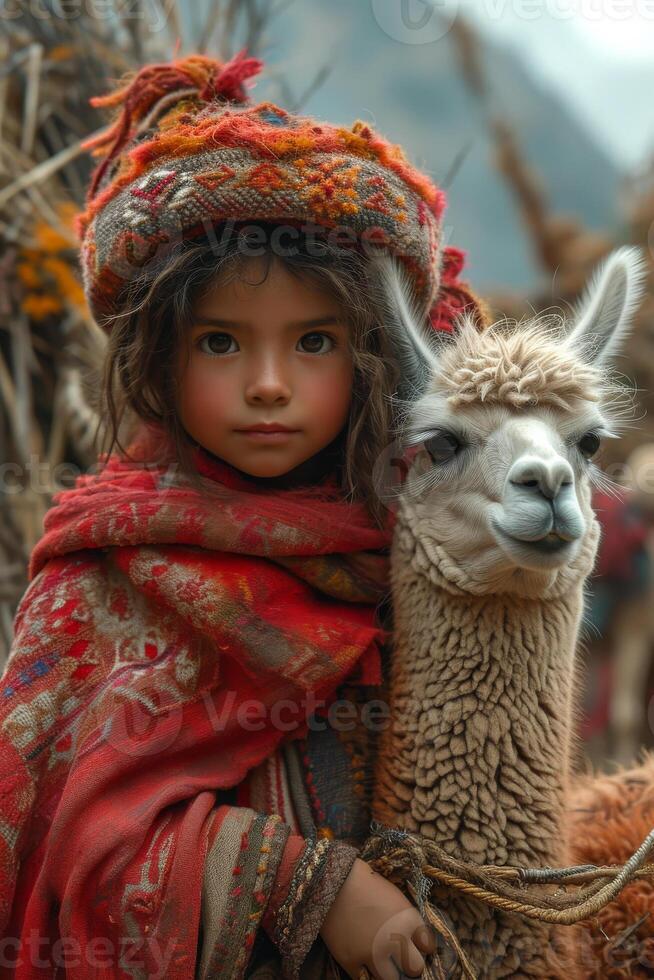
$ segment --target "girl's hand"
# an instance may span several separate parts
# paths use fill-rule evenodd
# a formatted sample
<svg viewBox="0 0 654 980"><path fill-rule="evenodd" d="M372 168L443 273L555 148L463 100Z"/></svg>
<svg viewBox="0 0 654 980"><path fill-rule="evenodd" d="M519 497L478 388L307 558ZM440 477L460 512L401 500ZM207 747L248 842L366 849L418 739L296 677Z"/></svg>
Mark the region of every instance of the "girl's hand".
<svg viewBox="0 0 654 980"><path fill-rule="evenodd" d="M422 919L419 912L395 885L376 872L364 861L357 858L322 924L320 934L333 957L353 980L359 980L360 971L364 965L375 980L397 980L402 974L419 978L425 966L425 956L434 952L436 947L432 932Z"/></svg>

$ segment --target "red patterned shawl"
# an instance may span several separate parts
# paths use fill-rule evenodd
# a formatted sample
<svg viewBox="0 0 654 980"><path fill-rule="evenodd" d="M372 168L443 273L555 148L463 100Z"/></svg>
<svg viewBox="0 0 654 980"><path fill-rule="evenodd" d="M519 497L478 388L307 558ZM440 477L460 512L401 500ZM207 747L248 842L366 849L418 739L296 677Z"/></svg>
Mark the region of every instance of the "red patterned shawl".
<svg viewBox="0 0 654 980"><path fill-rule="evenodd" d="M79 476L74 488L59 493L45 518L45 533L31 555L29 585L15 616L15 637L0 694L0 977L121 978L160 975L164 945L169 980L189 980L196 963L202 877L217 789L235 786L285 739L303 737L317 698L328 700L345 677L366 684L381 682L378 644L384 637L374 610L387 591L389 531L375 529L361 505L344 504L333 477L307 490L261 491L253 481L198 449L195 463L205 479L206 491L199 495L174 469L148 463L150 449L144 441L129 448L144 461L136 465L111 457L102 472ZM284 698L287 706L279 717L294 719L295 729L275 721L273 706ZM268 894L260 890L253 903L263 915ZM243 712L242 705L251 698L256 706Z"/></svg>

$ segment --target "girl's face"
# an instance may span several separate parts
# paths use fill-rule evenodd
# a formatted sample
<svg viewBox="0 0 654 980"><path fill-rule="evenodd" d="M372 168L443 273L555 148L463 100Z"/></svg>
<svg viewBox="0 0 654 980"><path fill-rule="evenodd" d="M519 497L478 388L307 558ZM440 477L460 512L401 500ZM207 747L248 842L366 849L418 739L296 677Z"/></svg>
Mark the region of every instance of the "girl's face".
<svg viewBox="0 0 654 980"><path fill-rule="evenodd" d="M292 276L282 263L273 258L267 278L255 285L238 280L225 285L214 284L197 303L185 346L179 352L176 363L181 421L188 434L213 454L250 475L264 477L282 476L327 446L338 435L348 418L353 380L353 361L348 345L348 326L334 298ZM264 423L279 423L292 431L271 436L242 431ZM248 278L259 280L264 269L259 257L249 259L256 269Z"/></svg>

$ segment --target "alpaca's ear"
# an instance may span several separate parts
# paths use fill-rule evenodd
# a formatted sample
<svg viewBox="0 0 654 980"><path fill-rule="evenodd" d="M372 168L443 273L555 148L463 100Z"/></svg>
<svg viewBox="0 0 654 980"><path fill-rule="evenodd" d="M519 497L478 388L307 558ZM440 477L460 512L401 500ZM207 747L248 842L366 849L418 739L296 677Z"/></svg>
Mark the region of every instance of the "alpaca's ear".
<svg viewBox="0 0 654 980"><path fill-rule="evenodd" d="M401 262L389 253L381 251L370 254L369 261L372 287L382 312L383 320L400 365L401 377L397 387L400 398L413 401L421 396L438 366L437 351L431 346L429 335L425 328L426 318L416 298L415 290Z"/></svg>
<svg viewBox="0 0 654 980"><path fill-rule="evenodd" d="M599 268L594 271L592 277L575 309L572 319L572 329L567 342L574 347L588 363L602 367L615 356L632 325L633 317L641 302L645 289L648 267L640 249L632 246L624 246L613 251Z"/></svg>

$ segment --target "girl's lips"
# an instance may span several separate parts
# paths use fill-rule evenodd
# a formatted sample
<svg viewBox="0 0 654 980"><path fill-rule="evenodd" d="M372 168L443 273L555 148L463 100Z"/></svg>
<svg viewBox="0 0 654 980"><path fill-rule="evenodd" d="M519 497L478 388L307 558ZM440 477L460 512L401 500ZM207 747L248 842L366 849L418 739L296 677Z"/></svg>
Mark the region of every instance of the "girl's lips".
<svg viewBox="0 0 654 980"><path fill-rule="evenodd" d="M245 436L259 441L275 443L285 441L299 430L273 431L251 430L236 430Z"/></svg>

